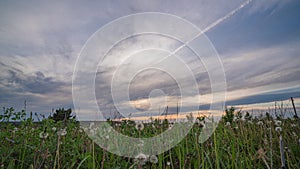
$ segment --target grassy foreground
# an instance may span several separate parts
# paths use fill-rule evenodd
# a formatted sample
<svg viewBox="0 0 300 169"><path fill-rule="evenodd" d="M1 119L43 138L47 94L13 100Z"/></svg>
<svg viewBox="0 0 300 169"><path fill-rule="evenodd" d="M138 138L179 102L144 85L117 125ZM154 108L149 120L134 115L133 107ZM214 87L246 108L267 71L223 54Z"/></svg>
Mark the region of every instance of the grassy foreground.
<svg viewBox="0 0 300 169"><path fill-rule="evenodd" d="M199 143L198 138L201 131L205 124L199 118L188 134L177 146L166 152L158 155L136 159L132 159L115 155L104 150L95 144L88 137L77 121L72 120L56 122L50 119L45 119L38 123L34 123L31 119L23 119L19 124L0 122L0 138L1 142L0 149L0 168L32 168L36 169L41 168L51 168L55 169L64 168L166 168L270 168L280 168L283 162L286 168L300 168L300 123L299 119L274 119L269 117L241 119L235 117L234 119L223 118L213 135L205 143ZM137 137L137 133L143 133L143 136L150 136L158 134L169 127L169 122L156 120L149 124L145 124L141 132L136 132L141 128L137 128L133 122L124 121L120 123L109 122L117 129L127 135ZM282 146L280 151L280 137L282 137Z"/></svg>

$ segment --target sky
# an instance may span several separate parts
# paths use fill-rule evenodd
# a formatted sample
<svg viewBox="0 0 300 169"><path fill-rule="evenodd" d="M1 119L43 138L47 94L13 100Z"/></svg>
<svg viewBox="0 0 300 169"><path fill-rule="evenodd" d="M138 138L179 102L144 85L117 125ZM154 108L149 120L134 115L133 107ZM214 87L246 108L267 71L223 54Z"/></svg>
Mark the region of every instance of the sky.
<svg viewBox="0 0 300 169"><path fill-rule="evenodd" d="M297 108L300 107L300 47L300 10L300 0L254 0L250 1L240 0L196 0L190 1L158 0L150 1L140 0L124 1L120 0L94 1L14 1L8 1L2 0L0 4L0 106L23 109L25 100L27 111L46 113L61 107L74 108L72 93L72 80L80 52L90 37L97 31L107 24L121 17L132 14L147 12L156 12L170 14L184 19L205 32L201 37L207 38L213 46L219 57L225 74L226 86L226 105L233 105L249 109L252 107L266 110L274 105L275 101L279 102L294 97ZM211 82L209 78L209 74L205 67L189 49L185 48L177 53L194 75L195 81L189 79L189 75L182 72L184 66L176 66L179 62L166 60L160 63L170 70L175 67L179 68L172 73L177 74L180 81L166 72L156 69L143 69L151 64L170 51L175 50L183 44L175 39L156 34L146 34L138 36L134 36L118 43L98 65L95 78L95 94L98 105L107 118L117 111L124 111L124 116L133 116L127 108L135 108L136 114L148 112L150 108L161 114L167 105L170 112L175 112L182 85L186 89L192 89L195 82L199 93L186 93L186 99L182 104L182 110L187 112L194 111L196 107L204 111L208 109L212 96ZM122 93L127 86L121 85L126 82L132 77L128 90L129 100L124 99ZM112 99L111 81L116 80L114 85L120 96ZM149 48L162 49L149 52L140 52L140 50ZM185 33L186 29L179 28L175 30ZM162 25L149 25L158 29ZM84 100L87 106L91 100ZM87 114L89 110L80 109ZM144 27L137 25L137 30ZM199 46L195 39L194 46ZM231 15L227 14L239 9ZM286 104L290 105L289 100ZM120 63L124 64L118 67Z"/></svg>

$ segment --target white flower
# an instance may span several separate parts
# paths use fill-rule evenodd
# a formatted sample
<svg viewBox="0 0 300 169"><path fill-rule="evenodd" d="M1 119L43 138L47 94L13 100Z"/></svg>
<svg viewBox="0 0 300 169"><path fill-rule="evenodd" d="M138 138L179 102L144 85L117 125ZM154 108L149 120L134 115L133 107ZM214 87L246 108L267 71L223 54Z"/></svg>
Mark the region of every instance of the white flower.
<svg viewBox="0 0 300 169"><path fill-rule="evenodd" d="M282 128L281 127L277 127L276 126L275 131L280 132L282 131Z"/></svg>
<svg viewBox="0 0 300 169"><path fill-rule="evenodd" d="M135 129L136 128L138 130L143 130L144 128L144 124L140 122L136 123Z"/></svg>
<svg viewBox="0 0 300 169"><path fill-rule="evenodd" d="M238 126L236 126L233 128L237 130L238 128Z"/></svg>
<svg viewBox="0 0 300 169"><path fill-rule="evenodd" d="M154 124L152 124L152 128L156 128Z"/></svg>
<svg viewBox="0 0 300 169"><path fill-rule="evenodd" d="M226 122L225 126L230 126L230 122Z"/></svg>
<svg viewBox="0 0 300 169"><path fill-rule="evenodd" d="M94 122L91 122L89 126L89 129L92 129L95 124Z"/></svg>
<svg viewBox="0 0 300 169"><path fill-rule="evenodd" d="M202 127L205 127L205 122L201 121L200 124Z"/></svg>
<svg viewBox="0 0 300 169"><path fill-rule="evenodd" d="M109 139L109 135L108 135L104 137L107 139Z"/></svg>
<svg viewBox="0 0 300 169"><path fill-rule="evenodd" d="M42 139L46 139L48 137L48 133L42 132L39 134L39 137Z"/></svg>
<svg viewBox="0 0 300 169"><path fill-rule="evenodd" d="M52 131L56 132L55 131L57 130L56 127L52 127Z"/></svg>
<svg viewBox="0 0 300 169"><path fill-rule="evenodd" d="M142 153L138 154L135 158L135 162L139 162L141 164L145 164L146 161L147 163L147 156L145 154Z"/></svg>
<svg viewBox="0 0 300 169"><path fill-rule="evenodd" d="M256 124L262 126L264 124L262 123L264 122L260 121Z"/></svg>
<svg viewBox="0 0 300 169"><path fill-rule="evenodd" d="M296 124L293 124L292 122L291 127L296 127Z"/></svg>
<svg viewBox="0 0 300 169"><path fill-rule="evenodd" d="M157 163L158 162L158 158L154 155L151 155L149 159L150 162L153 163Z"/></svg>
<svg viewBox="0 0 300 169"><path fill-rule="evenodd" d="M282 122L278 120L276 120L275 123L276 126L281 126Z"/></svg>
<svg viewBox="0 0 300 169"><path fill-rule="evenodd" d="M170 123L169 126L169 130L173 128L173 124Z"/></svg>
<svg viewBox="0 0 300 169"><path fill-rule="evenodd" d="M169 167L171 163L168 161L167 164Z"/></svg>
<svg viewBox="0 0 300 169"><path fill-rule="evenodd" d="M60 129L57 133L58 136L65 136L67 133L66 128L62 129Z"/></svg>

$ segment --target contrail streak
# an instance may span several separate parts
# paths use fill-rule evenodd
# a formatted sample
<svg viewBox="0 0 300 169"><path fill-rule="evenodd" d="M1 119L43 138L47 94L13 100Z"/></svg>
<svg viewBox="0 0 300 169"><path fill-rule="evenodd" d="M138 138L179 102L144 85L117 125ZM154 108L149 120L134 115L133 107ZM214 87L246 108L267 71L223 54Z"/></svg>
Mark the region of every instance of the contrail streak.
<svg viewBox="0 0 300 169"><path fill-rule="evenodd" d="M186 41L183 45L179 47L172 52L170 53L168 57L175 54L176 53L181 49L186 46L187 46L188 42L189 43L201 35L213 28L222 22L234 15L240 10L246 6L251 2L254 0L247 0L238 7L232 11L221 18L217 20L211 24L203 30L199 32L199 33L190 40Z"/></svg>

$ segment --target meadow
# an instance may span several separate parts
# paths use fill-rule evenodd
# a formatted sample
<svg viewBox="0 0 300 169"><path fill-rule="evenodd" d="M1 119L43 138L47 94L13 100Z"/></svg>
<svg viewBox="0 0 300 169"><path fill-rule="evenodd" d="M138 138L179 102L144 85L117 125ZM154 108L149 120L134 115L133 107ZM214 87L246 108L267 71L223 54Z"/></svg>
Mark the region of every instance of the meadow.
<svg viewBox="0 0 300 169"><path fill-rule="evenodd" d="M0 138L1 142L0 149L0 168L11 169L15 168L20 169L36 169L49 168L53 169L72 168L107 168L112 169L135 168L185 169L192 168L279 168L300 168L300 120L297 118L289 118L273 117L268 114L254 117L237 111L233 108L227 109L216 130L209 139L202 143L199 142L199 135L205 126L204 117L198 118L188 134L180 143L168 151L158 155L142 155L137 158L128 158L115 155L102 149L89 138L79 123L73 118L66 120L58 121L47 118L43 119L38 122L33 121L32 116L25 118L26 111L16 112L12 108L4 110L0 117ZM143 124L142 128L137 127L134 121L126 120L115 122L108 119L108 123L116 129L126 135L133 137L151 137L160 133L169 128L172 123L166 119L161 121L156 119L147 124Z"/></svg>

